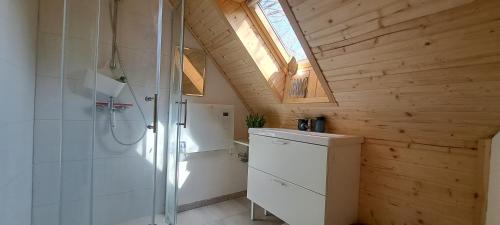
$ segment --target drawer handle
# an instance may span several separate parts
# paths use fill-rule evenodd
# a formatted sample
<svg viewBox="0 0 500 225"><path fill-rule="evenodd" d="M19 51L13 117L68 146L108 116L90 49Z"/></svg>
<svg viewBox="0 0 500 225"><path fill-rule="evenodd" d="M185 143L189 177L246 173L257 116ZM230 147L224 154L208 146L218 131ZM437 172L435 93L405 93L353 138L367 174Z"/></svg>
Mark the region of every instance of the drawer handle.
<svg viewBox="0 0 500 225"><path fill-rule="evenodd" d="M285 186L284 187L288 185L284 182L277 179L272 179L273 181L281 185L281 186Z"/></svg>
<svg viewBox="0 0 500 225"><path fill-rule="evenodd" d="M286 141L274 140L273 142L274 144L285 145L289 143L290 142Z"/></svg>

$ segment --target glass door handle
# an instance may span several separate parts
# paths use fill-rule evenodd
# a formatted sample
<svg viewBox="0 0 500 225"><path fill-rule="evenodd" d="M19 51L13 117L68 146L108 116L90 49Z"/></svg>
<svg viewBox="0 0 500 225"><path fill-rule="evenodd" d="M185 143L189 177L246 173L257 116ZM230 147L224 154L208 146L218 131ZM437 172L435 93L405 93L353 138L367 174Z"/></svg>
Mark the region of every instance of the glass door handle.
<svg viewBox="0 0 500 225"><path fill-rule="evenodd" d="M156 133L157 133L158 127L158 94L155 94L154 97L154 104L153 121L153 132Z"/></svg>
<svg viewBox="0 0 500 225"><path fill-rule="evenodd" d="M181 107L182 110L182 105L184 105L184 121L181 123L176 123L180 126L183 126L185 129L187 126L187 113L188 109L187 107L188 103L187 99L185 100L181 102L180 101ZM177 102L178 104L180 103L178 102Z"/></svg>
<svg viewBox="0 0 500 225"><path fill-rule="evenodd" d="M153 132L156 133L157 133L158 121L158 94L155 94L154 97L152 97L146 96L145 99L146 102L154 101L153 104L154 104L153 115L153 124L151 125L147 125L148 130L149 129L153 129Z"/></svg>

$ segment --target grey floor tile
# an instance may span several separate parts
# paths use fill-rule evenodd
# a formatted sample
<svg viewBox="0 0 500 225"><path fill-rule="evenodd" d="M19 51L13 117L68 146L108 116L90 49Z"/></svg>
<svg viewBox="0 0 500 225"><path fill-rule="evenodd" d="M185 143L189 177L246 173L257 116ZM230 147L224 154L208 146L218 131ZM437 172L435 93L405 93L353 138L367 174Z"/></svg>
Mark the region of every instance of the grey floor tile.
<svg viewBox="0 0 500 225"><path fill-rule="evenodd" d="M250 220L250 201L245 198L239 198L203 207L183 212L178 215L178 225L281 225L285 223L273 216L264 216L263 209L259 208L256 211L257 220L253 221Z"/></svg>

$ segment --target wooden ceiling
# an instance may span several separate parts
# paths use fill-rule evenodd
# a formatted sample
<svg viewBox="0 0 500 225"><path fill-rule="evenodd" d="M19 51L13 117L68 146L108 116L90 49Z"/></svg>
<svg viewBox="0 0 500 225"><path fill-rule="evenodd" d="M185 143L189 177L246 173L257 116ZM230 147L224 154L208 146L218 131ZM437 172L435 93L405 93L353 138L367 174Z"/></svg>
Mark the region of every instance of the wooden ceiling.
<svg viewBox="0 0 500 225"><path fill-rule="evenodd" d="M252 109L255 107L254 103L258 103L258 106L263 107L270 104L273 105L280 102L273 91L269 86L256 64L241 42L233 29L219 7L216 1L208 0L204 1L187 1L186 14L187 23L189 28L205 49L219 66L219 69L226 75L226 79L233 85L233 87L243 101Z"/></svg>
<svg viewBox="0 0 500 225"><path fill-rule="evenodd" d="M193 0L188 2L186 15L189 28L212 57L243 100L253 111L265 113L271 127L296 128L296 118L325 115L329 132L360 135L367 138L364 145L360 197L360 220L371 225L402 225L409 224L448 225L466 225L477 224L483 200L478 180L481 153L478 149L478 141L491 136L500 130L500 0L290 0L282 2L288 3L339 105L329 104L282 104L273 94L252 58L228 21L243 16L238 7L243 1L220 0Z"/></svg>

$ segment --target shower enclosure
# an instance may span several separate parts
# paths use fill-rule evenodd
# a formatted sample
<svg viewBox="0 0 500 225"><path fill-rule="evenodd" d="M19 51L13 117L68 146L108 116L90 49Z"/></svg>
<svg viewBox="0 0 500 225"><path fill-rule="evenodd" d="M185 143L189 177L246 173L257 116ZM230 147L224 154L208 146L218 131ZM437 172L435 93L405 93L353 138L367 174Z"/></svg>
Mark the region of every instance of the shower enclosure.
<svg viewBox="0 0 500 225"><path fill-rule="evenodd" d="M187 103L183 102L181 93L182 71L182 57L174 57L176 51L183 52L184 1L150 0L40 0L40 8L38 36L38 57L35 110L33 185L33 225L114 225L175 224L177 187L178 135Z"/></svg>

